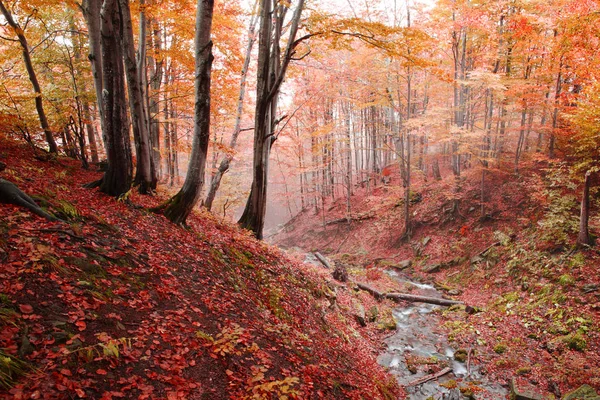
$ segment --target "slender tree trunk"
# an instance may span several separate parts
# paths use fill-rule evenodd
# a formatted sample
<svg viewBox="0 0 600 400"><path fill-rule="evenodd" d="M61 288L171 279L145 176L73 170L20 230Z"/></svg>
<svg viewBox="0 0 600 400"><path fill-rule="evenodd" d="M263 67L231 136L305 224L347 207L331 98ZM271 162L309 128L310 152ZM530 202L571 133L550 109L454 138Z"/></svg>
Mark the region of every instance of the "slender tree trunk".
<svg viewBox="0 0 600 400"><path fill-rule="evenodd" d="M164 119L163 128L163 146L165 154L165 165L166 169L165 173L167 182L170 178L170 186L173 186L174 182L174 178L172 168L173 163L172 156L172 150L171 146L172 142L171 137L171 126L170 117L171 119L170 109L169 104L170 106L171 101L165 93L163 105L163 115ZM166 78L167 86L169 81L169 72L167 69Z"/></svg>
<svg viewBox="0 0 600 400"><path fill-rule="evenodd" d="M170 167L171 185L179 183L179 173L178 150L178 129L177 114L177 110L174 104L172 102L170 109L171 114L170 135L171 140L170 149L171 165Z"/></svg>
<svg viewBox="0 0 600 400"><path fill-rule="evenodd" d="M412 232L412 225L410 217L410 200L411 178L411 162L410 139L410 135L407 135L407 139L406 141L407 145L406 154L406 168L405 191L405 231L403 236L408 240Z"/></svg>
<svg viewBox="0 0 600 400"><path fill-rule="evenodd" d="M123 46L125 66L125 70L129 95L129 105L132 123L137 160L134 184L139 186L138 191L143 194L147 194L156 187L156 182L153 178L150 145L145 106L141 75L144 72L138 70L138 62L135 55L134 40L132 23L129 6L129 0L119 0L120 9L123 21ZM139 44L140 50L140 55L145 52L145 40Z"/></svg>
<svg viewBox="0 0 600 400"><path fill-rule="evenodd" d="M581 203L580 216L580 223L579 232L577 240L577 246L582 247L582 246L591 245L592 241L589 232L588 226L590 201L589 197L590 185L590 172L588 171L585 176L583 194Z"/></svg>
<svg viewBox="0 0 600 400"><path fill-rule="evenodd" d="M145 87L147 91L146 94L148 105L148 113L149 127L152 150L152 159L154 166L154 171L157 180L160 179L161 171L160 133L160 124L157 117L159 113L159 92L163 78L163 67L164 61L158 58L162 49L162 44L159 23L151 20L153 49L152 56L148 57L150 70L149 90L147 84Z"/></svg>
<svg viewBox="0 0 600 400"><path fill-rule="evenodd" d="M91 161L96 164L99 162L98 149L94 133L93 121L90 110L89 103L86 101L84 101L83 108L86 130L90 149L91 157Z"/></svg>
<svg viewBox="0 0 600 400"><path fill-rule="evenodd" d="M559 69L556 81L555 89L554 108L552 116L552 132L549 141L548 157L554 158L555 152L556 131L558 127L559 123L558 122L559 114L560 98L562 90L562 77L563 59L562 55L559 64Z"/></svg>
<svg viewBox="0 0 600 400"><path fill-rule="evenodd" d="M22 54L30 82L31 80L35 95L35 104L41 126L48 144L50 153L58 153L58 148L49 125L44 109L41 88L34 69L31 57L29 45L22 29L18 23L14 20L12 15L5 6L3 0L0 0L0 10L6 20L17 36L22 49Z"/></svg>
<svg viewBox="0 0 600 400"><path fill-rule="evenodd" d="M188 170L184 184L181 190L164 205L164 214L168 219L177 224L185 224L187 218L199 199L204 181L205 168L210 136L210 96L212 64L213 60L211 34L214 4L214 0L198 0L197 5L195 35L195 83L194 87L195 97L194 122L194 135Z"/></svg>
<svg viewBox="0 0 600 400"><path fill-rule="evenodd" d="M88 58L91 64L92 73L97 102L97 108L100 118L101 127L104 122L102 100L102 91L103 87L102 68L101 29L101 10L102 0L83 0L81 7L88 29L88 49L89 51Z"/></svg>
<svg viewBox="0 0 600 400"><path fill-rule="evenodd" d="M253 168L253 180L249 197L239 223L244 228L251 230L258 239L262 239L266 209L268 174L268 167L270 151L275 139L274 132L279 91L289 64L294 54L297 44L296 37L304 0L299 0L289 28L289 34L288 43L282 60L279 48L283 24L288 7L287 3L276 3L276 8L272 9L272 0L261 0L261 24L259 44L257 88L257 97L255 119Z"/></svg>

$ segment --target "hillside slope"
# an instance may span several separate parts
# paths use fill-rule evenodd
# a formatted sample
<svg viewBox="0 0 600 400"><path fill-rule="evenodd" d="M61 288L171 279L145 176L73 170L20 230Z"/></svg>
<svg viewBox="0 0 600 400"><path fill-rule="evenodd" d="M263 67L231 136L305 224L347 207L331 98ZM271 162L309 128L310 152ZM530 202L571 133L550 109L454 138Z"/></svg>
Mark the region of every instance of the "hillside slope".
<svg viewBox="0 0 600 400"><path fill-rule="evenodd" d="M357 324L348 312L351 293L339 289L336 296L319 272L290 259L276 249L255 240L237 228L218 221L206 212L191 216L189 229L178 227L138 206L158 205L159 198L132 196L123 202L80 186L100 177L97 172L83 171L75 161L61 158L45 162L34 159L30 149L0 137L0 160L9 165L2 177L13 182L66 222L50 222L18 207L0 204L0 398L53 398L260 399L279 398L324 399L397 398L402 395L397 385L375 362L377 350L371 341L356 331Z"/></svg>
<svg viewBox="0 0 600 400"><path fill-rule="evenodd" d="M404 271L412 279L433 284L448 296L474 307L480 312L470 314L456 308L442 313L443 327L456 348L463 348L494 380L508 386L511 382L528 387L546 398L559 397L583 384L600 389L600 259L596 248L578 250L573 248L578 220L578 192L567 175L565 164L551 162L541 158L528 161L519 177L505 170L487 171L482 200L481 169L466 169L457 192L455 178L447 171L443 180L426 182L417 176L410 213L416 227L410 240L401 240L404 224L403 189L398 185L399 177L394 175L390 185L367 189L356 186L351 205L353 222L345 223L346 202L344 198L325 202L325 216L310 209L304 210L270 240L284 247L297 247L322 252L346 267L358 278L382 290L405 291L411 287L390 287L383 270L392 265L412 265ZM592 232L599 232L600 217L594 213L591 220Z"/></svg>

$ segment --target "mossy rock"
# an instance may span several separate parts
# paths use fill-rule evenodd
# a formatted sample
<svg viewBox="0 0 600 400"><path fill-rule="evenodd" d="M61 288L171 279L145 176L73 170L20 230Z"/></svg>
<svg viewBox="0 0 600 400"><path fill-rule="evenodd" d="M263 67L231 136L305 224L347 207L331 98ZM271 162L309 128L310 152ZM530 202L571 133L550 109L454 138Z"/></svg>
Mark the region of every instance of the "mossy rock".
<svg viewBox="0 0 600 400"><path fill-rule="evenodd" d="M368 321L370 322L374 322L378 319L379 315L379 311L377 307L378 306L372 306L368 311L366 316Z"/></svg>
<svg viewBox="0 0 600 400"><path fill-rule="evenodd" d="M455 352L454 357L454 359L457 361L464 363L467 359L468 357L468 353L466 349L459 349Z"/></svg>
<svg viewBox="0 0 600 400"><path fill-rule="evenodd" d="M586 384L573 391L566 393L562 400L600 400L600 395L589 385Z"/></svg>
<svg viewBox="0 0 600 400"><path fill-rule="evenodd" d="M562 337L562 340L568 348L573 350L580 351L584 351L587 347L587 342L581 333L577 332L577 333L570 334Z"/></svg>
<svg viewBox="0 0 600 400"><path fill-rule="evenodd" d="M521 376L529 374L531 371L531 367L527 367L522 367L518 368L515 372L515 374Z"/></svg>
<svg viewBox="0 0 600 400"><path fill-rule="evenodd" d="M507 347L506 345L502 343L498 343L493 349L495 353L500 354L506 353Z"/></svg>
<svg viewBox="0 0 600 400"><path fill-rule="evenodd" d="M377 324L377 328L381 330L396 330L397 328L396 322L392 314L391 310L385 309L380 313L378 322Z"/></svg>

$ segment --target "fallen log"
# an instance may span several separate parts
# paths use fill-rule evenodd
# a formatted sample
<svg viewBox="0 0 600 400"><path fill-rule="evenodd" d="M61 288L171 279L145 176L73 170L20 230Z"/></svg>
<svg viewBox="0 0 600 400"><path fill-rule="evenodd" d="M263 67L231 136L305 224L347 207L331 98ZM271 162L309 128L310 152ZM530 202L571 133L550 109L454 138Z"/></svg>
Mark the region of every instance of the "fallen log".
<svg viewBox="0 0 600 400"><path fill-rule="evenodd" d="M384 295L385 297L393 300L401 300L413 302L419 302L431 304L444 306L448 306L460 304L465 304L460 301L446 299L442 298L438 298L422 296L400 293L389 293Z"/></svg>
<svg viewBox="0 0 600 400"><path fill-rule="evenodd" d="M358 287L363 290L368 292L372 295L378 300L384 298L391 299L396 301L401 300L412 302L419 302L437 305L445 306L449 306L459 304L464 304L463 302L459 301L440 298L435 298L431 297L414 295L401 293L382 293L370 286L359 282L355 282Z"/></svg>
<svg viewBox="0 0 600 400"><path fill-rule="evenodd" d="M347 223L358 221L361 221L374 218L374 214L362 214L364 215L359 215L352 217L345 217L333 220L327 221L324 225L329 225Z"/></svg>
<svg viewBox="0 0 600 400"><path fill-rule="evenodd" d="M416 386L422 384L431 380L437 379L442 376L452 371L452 369L448 367L445 368L433 374L428 375L408 383L406 386Z"/></svg>
<svg viewBox="0 0 600 400"><path fill-rule="evenodd" d="M327 268L332 270L332 266L324 256L318 252L314 252L315 257Z"/></svg>
<svg viewBox="0 0 600 400"><path fill-rule="evenodd" d="M355 282L358 288L368 292L374 297L379 300L384 298L384 294L369 286L365 284L359 282Z"/></svg>

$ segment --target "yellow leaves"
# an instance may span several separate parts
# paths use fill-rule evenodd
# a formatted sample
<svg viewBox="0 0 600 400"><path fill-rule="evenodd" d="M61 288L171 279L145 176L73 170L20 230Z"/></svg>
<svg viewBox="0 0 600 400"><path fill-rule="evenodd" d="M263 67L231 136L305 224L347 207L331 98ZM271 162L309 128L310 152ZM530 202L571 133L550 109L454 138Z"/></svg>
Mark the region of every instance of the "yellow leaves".
<svg viewBox="0 0 600 400"><path fill-rule="evenodd" d="M296 396L300 393L293 387L298 384L300 380L296 377L287 377L281 380L273 380L252 386L249 386L248 391L252 393L246 399L254 399L258 400L276 398L280 400L286 400L293 396ZM259 372L251 379L251 383L259 382L264 380L264 372L266 372L266 368L261 366Z"/></svg>

